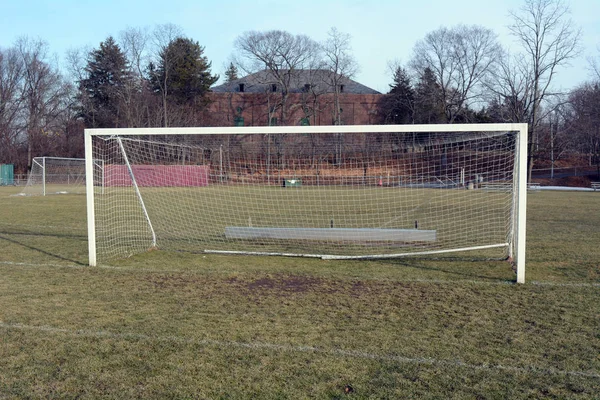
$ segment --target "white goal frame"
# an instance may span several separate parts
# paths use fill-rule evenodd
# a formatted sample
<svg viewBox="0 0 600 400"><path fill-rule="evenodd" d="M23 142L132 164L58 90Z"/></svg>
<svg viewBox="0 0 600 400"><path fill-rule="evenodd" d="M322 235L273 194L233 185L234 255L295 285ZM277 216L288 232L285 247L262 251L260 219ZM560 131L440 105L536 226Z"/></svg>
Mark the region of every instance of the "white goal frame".
<svg viewBox="0 0 600 400"><path fill-rule="evenodd" d="M68 163L73 162L81 162L83 180L85 181L86 172L85 167L85 158L53 157L55 156L41 156L32 158L32 163L25 186L22 193L24 196L32 193L26 193L28 189L34 186L33 179L33 172L36 165L41 171L41 176L39 176L39 183L36 179L35 185L41 185L41 195L45 196L49 194L57 194L55 193L48 193L47 188L47 169L48 165L47 161L55 161ZM73 192L81 194L86 193L86 186L84 181L80 185L81 188L79 192ZM96 160L93 162L97 163L101 170L103 169L103 160ZM71 185L67 180L67 183L61 183L62 186L71 187Z"/></svg>
<svg viewBox="0 0 600 400"><path fill-rule="evenodd" d="M509 255L516 266L517 283L525 283L526 208L527 204L527 124L443 124L421 125L359 125L325 126L221 127L167 128L133 128L85 129L85 159L86 177L93 177L94 166L93 137L123 135L129 136L182 135L230 135L301 134L340 133L347 134L368 132L373 133L411 133L428 132L432 133L473 132L516 132L515 169L513 179L514 198L512 205L512 231L513 243L504 245L509 246ZM94 179L86 179L88 235L89 266L97 266L97 261L94 191ZM378 256L352 256L339 258L355 258L359 259L372 258L414 256L428 254L446 253L450 250L428 252L396 254ZM456 249L451 251L476 250L482 248L479 247ZM322 258L337 258L325 256Z"/></svg>

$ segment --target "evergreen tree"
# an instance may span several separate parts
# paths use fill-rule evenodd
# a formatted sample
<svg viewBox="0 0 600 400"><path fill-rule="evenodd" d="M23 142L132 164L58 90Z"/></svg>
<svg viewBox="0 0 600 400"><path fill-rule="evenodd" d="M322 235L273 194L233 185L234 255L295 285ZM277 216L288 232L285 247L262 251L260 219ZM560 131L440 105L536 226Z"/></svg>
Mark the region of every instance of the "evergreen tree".
<svg viewBox="0 0 600 400"><path fill-rule="evenodd" d="M225 83L229 83L233 81L238 79L238 70L236 66L232 63L230 63L230 64L226 71L225 72L225 76L226 78Z"/></svg>
<svg viewBox="0 0 600 400"><path fill-rule="evenodd" d="M87 127L102 128L118 127L120 123L121 102L124 89L131 78L128 66L128 62L123 52L112 37L108 37L104 42L100 43L100 47L90 52L85 69L85 78L79 82L81 109L81 113Z"/></svg>
<svg viewBox="0 0 600 400"><path fill-rule="evenodd" d="M410 82L410 79L405 69L401 67L397 67L394 73L393 84L390 85L391 89L389 93L383 97L380 105L384 120L384 123L393 124L408 124L413 123L414 117L414 108L415 94Z"/></svg>
<svg viewBox="0 0 600 400"><path fill-rule="evenodd" d="M428 68L425 68L419 79L415 88L415 122L425 124L438 123L442 123L446 121L442 90L441 86L438 83L432 70Z"/></svg>
<svg viewBox="0 0 600 400"><path fill-rule="evenodd" d="M210 74L211 64L203 54L204 48L192 40L185 38L177 38L172 41L162 50L156 67L150 65L150 80L154 90L160 93L167 99L171 99L180 104L193 102L202 97L219 78Z"/></svg>

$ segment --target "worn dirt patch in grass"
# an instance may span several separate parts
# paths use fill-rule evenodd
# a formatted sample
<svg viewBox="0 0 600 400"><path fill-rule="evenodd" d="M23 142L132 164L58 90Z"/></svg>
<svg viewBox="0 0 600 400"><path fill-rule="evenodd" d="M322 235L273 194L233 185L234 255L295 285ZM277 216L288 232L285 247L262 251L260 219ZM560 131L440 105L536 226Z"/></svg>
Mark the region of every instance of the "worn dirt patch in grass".
<svg viewBox="0 0 600 400"><path fill-rule="evenodd" d="M251 282L246 282L245 287L246 289L253 293L268 291L268 292L301 293L312 292L316 291L326 293L334 293L339 290L326 280L307 276L289 275L277 275L273 277L263 277Z"/></svg>

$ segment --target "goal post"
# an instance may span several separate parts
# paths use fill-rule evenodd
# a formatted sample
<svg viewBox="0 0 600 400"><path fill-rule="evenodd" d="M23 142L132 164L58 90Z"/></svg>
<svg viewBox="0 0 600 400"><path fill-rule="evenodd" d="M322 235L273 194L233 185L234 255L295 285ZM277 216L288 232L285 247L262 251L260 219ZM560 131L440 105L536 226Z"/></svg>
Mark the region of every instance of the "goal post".
<svg viewBox="0 0 600 400"><path fill-rule="evenodd" d="M85 158L74 158L60 157L42 156L32 158L31 169L26 184L21 193L23 195L39 195L44 196L54 194L86 194L85 177L86 177L85 162ZM102 171L102 160L95 160L94 162L99 170Z"/></svg>
<svg viewBox="0 0 600 400"><path fill-rule="evenodd" d="M122 257L156 248L214 253L307 256L328 259L360 259L417 256L463 252L501 259L511 259L517 267L517 283L525 282L527 124L441 124L437 125L380 125L86 129L85 134L87 207L90 266L113 257Z"/></svg>

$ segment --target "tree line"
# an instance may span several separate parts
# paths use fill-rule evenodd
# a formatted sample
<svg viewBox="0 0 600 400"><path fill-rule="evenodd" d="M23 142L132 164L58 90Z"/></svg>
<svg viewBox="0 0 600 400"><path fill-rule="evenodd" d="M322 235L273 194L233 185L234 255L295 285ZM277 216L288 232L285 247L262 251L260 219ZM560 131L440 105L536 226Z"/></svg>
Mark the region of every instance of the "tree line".
<svg viewBox="0 0 600 400"><path fill-rule="evenodd" d="M520 8L510 13L509 29L517 44L512 53L501 46L495 32L480 25L461 25L436 28L416 43L406 63L391 65L392 80L389 91L381 97L378 113L379 123L402 124L426 123L523 122L529 124L529 165L554 165L568 155L577 154L600 166L600 68L598 62L590 61L591 79L565 93L555 89L555 75L580 53L580 32L570 17L568 5L561 0L525 0ZM208 113L210 88L219 79L199 42L186 36L179 26L167 24L151 28L130 28L107 38L95 48L70 50L66 56L66 67L61 68L44 41L23 37L7 48L0 48L0 162L16 164L17 171L25 172L32 157L46 155L72 157L83 156L83 128L202 126L223 124ZM354 77L360 67L352 54L350 36L332 28L323 42L280 30L243 32L234 42L234 52L224 74L226 83L249 73L267 70L278 86L277 96L268 111L278 114L280 124L286 124L291 106L289 96L295 73L308 70L326 70L334 102L333 123L342 123L339 80Z"/></svg>

